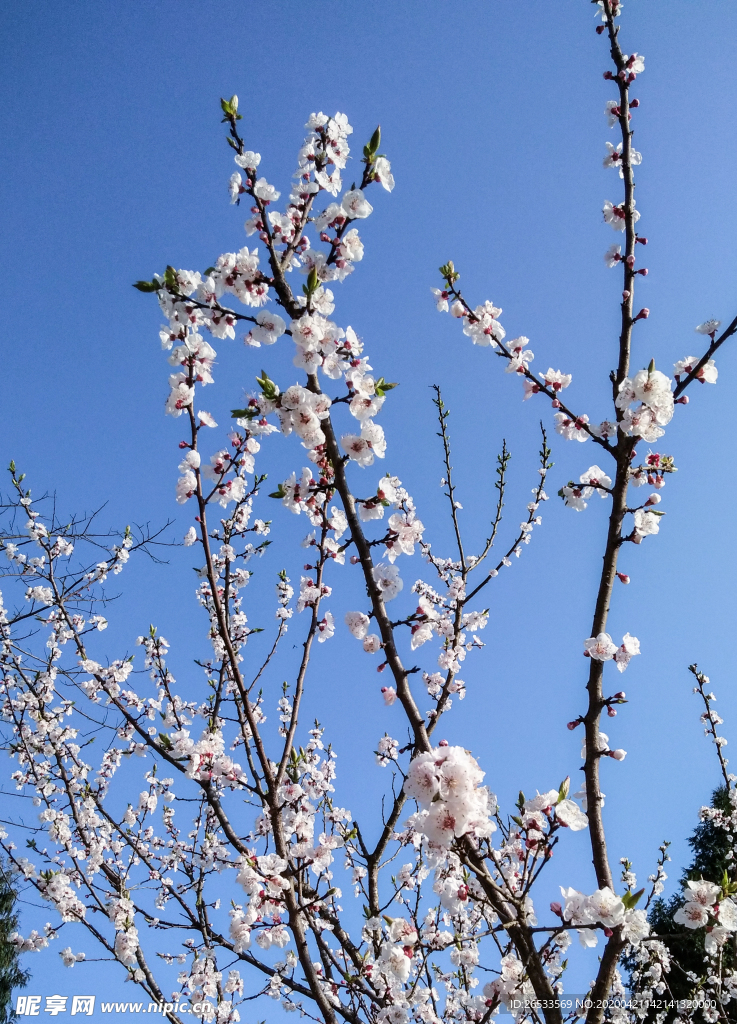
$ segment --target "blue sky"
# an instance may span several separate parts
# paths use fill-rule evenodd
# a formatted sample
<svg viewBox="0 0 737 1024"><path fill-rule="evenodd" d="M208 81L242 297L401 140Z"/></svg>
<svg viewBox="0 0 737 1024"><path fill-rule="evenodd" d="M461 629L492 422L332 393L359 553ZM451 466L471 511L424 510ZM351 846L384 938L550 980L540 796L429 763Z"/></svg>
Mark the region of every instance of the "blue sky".
<svg viewBox="0 0 737 1024"><path fill-rule="evenodd" d="M600 166L609 132L602 109L614 91L602 78L608 55L586 0L500 2L296 3L53 4L44 1L0 13L3 38L0 177L7 298L1 400L3 460L14 458L37 491L55 491L64 509L99 507L111 524L178 519L171 535L179 539L191 520L173 501L180 428L163 414L168 366L159 349L156 304L129 286L169 264L197 270L244 243L243 212L228 205L226 184L233 167L219 121L219 96L239 93L245 137L270 181L286 186L310 111L345 111L354 126L354 153L379 122L397 181L395 192L371 197L376 211L361 229L367 256L337 294L336 319L362 335L376 371L399 383L381 414L390 444L385 467L403 478L438 551L450 544L438 484L442 472L428 387L439 382L452 415L454 462L471 546L482 538L491 505L494 458L504 436L513 452L506 525L516 528L535 480L540 416L552 430L550 409L521 400L521 386L434 310L429 291L441 262L453 258L470 301L495 300L509 334L529 336L539 371L551 366L574 373L570 402L597 420L609 415L607 371L614 365L620 279L601 260L614 237L601 218L602 202L622 195L618 177ZM645 881L662 838L673 839L674 877L688 855L685 840L717 780L716 760L701 733L686 666L695 659L711 675L730 737L737 715L732 648L735 608L735 534L729 527L735 487L729 459L737 364L730 342L718 356L719 385L691 388L691 405L678 411L662 447L680 469L662 493L666 516L660 536L623 552L622 567L634 581L615 595L610 632L637 634L644 650L621 681L631 700L608 730L614 744L629 750L626 762L603 766L612 856L628 855ZM670 370L672 361L701 351L693 327L712 315L727 321L737 313L737 220L734 197L737 8L724 0L627 0L623 17L622 46L646 54L646 73L638 78L635 146L644 154L636 191L649 275L637 294L651 318L636 328L635 363ZM464 672L469 694L447 723L446 735L475 751L502 801L554 785L579 768L579 738L564 728L584 708L581 645L589 630L605 528L604 501L579 514L551 499L532 544L493 588L487 647ZM339 752L341 776L369 772L375 797L384 781L367 753L384 730L399 734L399 710L382 707L373 665L346 679L343 667L350 637L322 648L310 709L324 720ZM152 620L171 641L175 675L191 673L190 631L195 620L190 551L172 550L169 566L131 565L105 641L111 659L127 651ZM222 341L210 409L222 424L262 366L285 386L296 378L286 344L256 354ZM271 573L284 565L297 578L304 555L295 545L307 528L272 503L261 512L292 547L265 560L249 618L271 617ZM598 460L598 452L554 437L551 492ZM585 839L571 836L554 881L586 887L590 881ZM53 948L29 963L44 991L73 991ZM300 468L303 456L294 439L276 439L272 480ZM422 575L423 565L403 565L405 580ZM357 594L355 578L333 581ZM86 967L94 991L102 980Z"/></svg>

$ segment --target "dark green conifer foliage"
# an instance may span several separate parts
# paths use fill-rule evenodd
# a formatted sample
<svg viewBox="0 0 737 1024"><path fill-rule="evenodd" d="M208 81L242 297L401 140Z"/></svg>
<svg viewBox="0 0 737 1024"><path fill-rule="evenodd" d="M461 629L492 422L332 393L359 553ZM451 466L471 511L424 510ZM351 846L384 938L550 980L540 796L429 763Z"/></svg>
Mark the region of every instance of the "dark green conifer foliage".
<svg viewBox="0 0 737 1024"><path fill-rule="evenodd" d="M687 999L693 991L693 983L687 979L687 972L692 972L700 978L704 973L704 929L688 930L673 920L675 914L686 902L683 892L679 891L669 899L658 898L653 904L648 917L653 933L669 948L672 958L671 972L665 976L670 992L663 998ZM717 827L709 820L698 824L688 841L693 853L693 860L682 876L683 886L687 881L703 879L720 885L726 869L732 878L735 863L726 858L731 845L723 829ZM731 810L726 788L722 786L713 793L711 806L730 814ZM732 969L735 961L734 944L726 942L723 952L725 970ZM737 1011L731 1001L726 1008L729 1021L737 1021ZM667 1016L667 1022L676 1018L676 1013L671 1011ZM651 1013L644 1019L646 1024L656 1016Z"/></svg>
<svg viewBox="0 0 737 1024"><path fill-rule="evenodd" d="M9 941L9 937L17 928L18 922L15 907L17 896L12 886L7 870L0 863L0 1024L7 1024L18 1019L13 1009L14 1002L13 995L14 990L25 986L30 978L30 973L20 968L20 955L13 944Z"/></svg>

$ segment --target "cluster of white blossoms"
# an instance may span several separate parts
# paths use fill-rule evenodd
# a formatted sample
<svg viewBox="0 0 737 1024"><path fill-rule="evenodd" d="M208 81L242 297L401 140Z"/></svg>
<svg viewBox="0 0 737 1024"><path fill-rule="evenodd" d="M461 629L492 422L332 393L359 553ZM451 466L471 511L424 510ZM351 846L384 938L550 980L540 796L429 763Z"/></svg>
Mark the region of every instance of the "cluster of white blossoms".
<svg viewBox="0 0 737 1024"><path fill-rule="evenodd" d="M197 384L211 384L216 352L200 334L205 329L218 338L234 338L238 321L249 320L255 324L244 339L249 346L271 345L288 332L296 346L294 365L312 375L320 371L334 380L344 378L349 389L349 409L360 425L358 432L345 434L341 443L352 459L362 466L384 456L386 445L382 428L372 420L384 402L384 391L371 374L367 359L361 357L362 345L351 327L344 330L328 318L334 309L333 294L324 284L344 278L364 255L357 229L348 227L353 221L365 219L373 211L360 187L345 194L341 205L332 202L319 216L309 216L315 198L324 191L336 196L342 189L340 172L350 152L346 139L353 131L343 113L331 118L321 113L310 115L308 133L300 151L291 194L285 213L265 209L280 198L280 193L262 177L255 175L262 157L250 151L238 152L234 158L247 177L236 171L229 182L232 201L238 202L245 193L254 199L253 216L246 223L247 234L258 232L286 273L299 266L309 277L306 294L298 299L306 311L288 324L279 314L260 308L255 317L237 313L221 304L224 296L232 295L247 307L263 307L269 298L270 282L261 270L257 249L222 254L205 274L170 268L143 288L156 291L168 324L161 332L162 346L172 350L169 362L180 368L171 376L166 411L176 417L188 412L199 427L217 425L209 412L192 413ZM325 438L319 424L329 413L331 399L294 384L283 395L271 381L257 400L253 398L236 423L247 430L241 446L254 445L254 437L280 429L284 434L297 433L314 462L320 463ZM192 445L181 465L176 499L183 504L196 493L201 455ZM221 504L242 500L246 488L235 459L222 467L219 480ZM388 159L375 154L364 176L365 183L377 182L390 192L395 184ZM312 247L303 232L312 219L328 252ZM265 418L272 412L279 417L279 429ZM292 511L300 511L300 502L291 503Z"/></svg>
<svg viewBox="0 0 737 1024"><path fill-rule="evenodd" d="M578 511L584 510L587 506L587 499L596 492L602 498L606 498L610 491L612 484L612 480L598 465L594 465L581 475L578 486L571 481L558 492L566 505Z"/></svg>
<svg viewBox="0 0 737 1024"><path fill-rule="evenodd" d="M721 887L708 881L701 880L695 881L687 881L684 893L686 900L683 906L678 909L673 918L675 922L691 929L707 927L705 939L707 952L713 952L724 944L731 934L737 931L737 905L731 897L723 895Z"/></svg>
<svg viewBox="0 0 737 1024"><path fill-rule="evenodd" d="M632 657L640 654L640 645L639 640L628 633L624 635L622 642L619 646L614 642L609 634L603 632L594 637L590 637L584 641L584 655L598 661L604 662L614 660L617 668L621 673L625 670Z"/></svg>
<svg viewBox="0 0 737 1024"><path fill-rule="evenodd" d="M639 437L648 442L653 442L664 435L663 427L667 425L672 418L674 410L674 400L671 380L663 373L653 368L639 370L633 378L627 377L620 383L615 405L622 413L621 428L627 436Z"/></svg>
<svg viewBox="0 0 737 1024"><path fill-rule="evenodd" d="M557 903L551 904L551 909L560 916L563 922L577 929L581 944L585 947L595 947L598 943L598 936L601 931L608 936L615 928L622 927L622 936L626 942L636 947L649 935L650 929L645 911L626 907L624 900L607 887L597 890L592 895L586 895L572 888L560 887L564 902L563 906Z"/></svg>
<svg viewBox="0 0 737 1024"><path fill-rule="evenodd" d="M417 800L424 814L416 827L438 846L448 847L456 839L469 835L480 838L488 836L497 829L490 817L496 809L496 798L487 788L481 786L484 775L474 758L462 747L441 744L430 752L419 754L410 764L405 789L407 795Z"/></svg>

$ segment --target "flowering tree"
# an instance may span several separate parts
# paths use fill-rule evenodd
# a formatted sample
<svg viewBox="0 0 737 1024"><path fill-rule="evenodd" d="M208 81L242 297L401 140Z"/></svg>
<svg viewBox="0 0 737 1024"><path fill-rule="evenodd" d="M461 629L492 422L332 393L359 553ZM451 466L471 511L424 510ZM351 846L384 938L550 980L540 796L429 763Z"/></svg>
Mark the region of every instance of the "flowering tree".
<svg viewBox="0 0 737 1024"><path fill-rule="evenodd" d="M4 533L9 593L3 618L3 715L13 731L14 780L39 808L40 832L24 857L8 833L1 844L15 868L57 912L62 925L76 924L177 1022L188 1012L206 1021L236 1021L242 1001L265 995L322 1022L487 1021L505 1007L519 1019L642 1017L668 991L672 957L647 922L647 907L663 889L665 848L644 892L627 862L617 878L608 857L600 783L602 759L623 760L599 726L626 698L604 675L624 671L640 644L630 633L615 641L606 630L609 612L623 544L638 544L659 532L661 490L675 465L667 454L636 455L636 445L657 443L694 381L715 383L714 353L737 329L712 320L698 327L706 349L675 364L674 381L654 366L631 367L631 336L649 310L636 308L640 211L635 206L631 84L644 69L643 56L623 53L619 40L620 0L599 0L599 34L610 42L612 95L605 114L622 139L608 144L604 166L618 170L624 194L604 204L604 218L625 241L608 249L606 263L622 273L621 321L609 419L594 422L566 393L573 376L557 369L533 374L527 338L506 339L499 307L464 296L454 264L443 265L434 298L475 344L488 347L521 382L524 398L551 402L558 435L595 446L597 461L558 492L567 506L581 512L595 493L611 504L590 638L585 707L569 728L583 731L584 785L573 795L566 781L504 810L484 782L483 759L442 740L437 728L465 687L460 675L488 620L485 590L531 539L540 517L551 453L542 430L539 476L519 529L501 543L508 452L498 455L498 506L484 546L470 554L460 526L444 400L438 387L435 397L455 550L437 554L403 482L377 467L388 449L378 418L394 384L374 375L355 329L336 322L333 285L352 273L364 254L357 224L395 184L378 128L363 150L361 180L342 191L352 129L345 115L311 114L286 203L240 134L237 97L221 103L237 169L230 179L231 202L250 205L246 231L264 246L224 254L202 274L171 267L137 288L156 294L167 323L160 336L173 368L165 411L184 425L176 500L194 513L183 543L198 550L199 598L210 644L199 694L189 700L167 666L168 643L153 627L138 639L153 687L133 689L134 659L98 656L107 578L122 571L132 551L149 547L156 537L127 530L100 560L93 519L61 523L52 505L34 499L12 463ZM376 659L385 701L402 707L411 737L405 746L387 734L377 740L375 756L391 777L382 825L376 832L344 808L352 789L336 780L335 758L318 723L309 730L299 719L317 647L345 627L355 638L357 657ZM244 327L249 348L294 343L297 384L262 373L221 446L209 440L218 425L202 405L217 354L206 336L227 341ZM736 885L728 875L722 884L693 880L678 920L687 929L706 928L707 970L689 976L696 1007L681 1010L716 1021L737 991L737 976L721 961L724 942L737 928ZM309 521L308 556L296 595L286 571L278 574L274 635L253 642L244 597L254 561L280 527L255 516L271 500ZM597 886L589 895L564 878L561 898L537 917L532 892L567 830L588 830ZM308 462L265 497L262 446L275 433L294 434ZM585 1005L566 1003L563 977L574 931L585 949L600 945L601 957ZM302 651L296 675L282 686L274 676L288 628L299 633ZM341 573L360 572L366 592L360 607L337 610ZM95 766L79 734L90 721L107 740ZM426 576L405 589L401 565L420 549ZM720 759L722 742L704 677L696 675ZM624 1005L620 965L627 956L638 1001ZM41 949L56 932L14 936L19 950ZM128 802L134 768L142 765L141 796ZM83 956L69 945L60 954L69 967ZM731 835L737 821L720 811L719 826ZM364 917L342 904L352 888ZM735 785L721 759L730 800Z"/></svg>

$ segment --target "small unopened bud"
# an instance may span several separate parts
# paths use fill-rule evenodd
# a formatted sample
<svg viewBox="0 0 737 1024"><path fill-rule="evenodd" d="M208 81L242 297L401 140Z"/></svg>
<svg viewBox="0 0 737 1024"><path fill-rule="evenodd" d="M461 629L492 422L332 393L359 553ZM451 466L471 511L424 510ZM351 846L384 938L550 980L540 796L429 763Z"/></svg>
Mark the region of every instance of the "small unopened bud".
<svg viewBox="0 0 737 1024"><path fill-rule="evenodd" d="M658 504L662 501L660 494L654 493L650 495L645 503L645 507Z"/></svg>
<svg viewBox="0 0 737 1024"><path fill-rule="evenodd" d="M382 673L385 669L389 663L385 662L377 666L377 671L378 673Z"/></svg>
<svg viewBox="0 0 737 1024"><path fill-rule="evenodd" d="M635 108L639 107L640 103L639 99L637 98L633 98L630 102L629 104L630 108Z"/></svg>
<svg viewBox="0 0 737 1024"><path fill-rule="evenodd" d="M603 73L604 80L613 80L613 76L611 72L611 71L608 70Z"/></svg>
<svg viewBox="0 0 737 1024"><path fill-rule="evenodd" d="M586 649L583 653L584 657L590 658L591 656L589 651L587 650Z"/></svg>
<svg viewBox="0 0 737 1024"><path fill-rule="evenodd" d="M309 564L304 564L303 568L305 569L303 570L311 570L315 567Z"/></svg>
<svg viewBox="0 0 737 1024"><path fill-rule="evenodd" d="M685 405L689 404L689 397L686 395L684 395L679 398L675 400L675 404L681 404Z"/></svg>
<svg viewBox="0 0 737 1024"><path fill-rule="evenodd" d="M638 270L637 269L636 273L642 276L647 276L649 272L647 268L643 268Z"/></svg>
<svg viewBox="0 0 737 1024"><path fill-rule="evenodd" d="M626 301L630 298L630 294L631 294L629 290L624 290L622 293L622 297L624 301Z"/></svg>
<svg viewBox="0 0 737 1024"><path fill-rule="evenodd" d="M560 408L560 401L557 399L553 399L552 403L551 404L553 408Z"/></svg>
<svg viewBox="0 0 737 1024"><path fill-rule="evenodd" d="M360 563L360 559L358 556L354 555L350 557L350 563L355 565L356 564Z"/></svg>
<svg viewBox="0 0 737 1024"><path fill-rule="evenodd" d="M626 751L622 749L614 749L606 752L608 756L618 761L624 760L626 756Z"/></svg>
<svg viewBox="0 0 737 1024"><path fill-rule="evenodd" d="M650 310L644 306L640 311L633 320L633 323L639 320L648 318L650 314Z"/></svg>
<svg viewBox="0 0 737 1024"><path fill-rule="evenodd" d="M438 745L441 747L446 747L449 745L447 740L445 739L441 739L443 740L440 740Z"/></svg>
<svg viewBox="0 0 737 1024"><path fill-rule="evenodd" d="M624 584L630 584L630 577L626 574L618 572L616 575L620 581Z"/></svg>
<svg viewBox="0 0 737 1024"><path fill-rule="evenodd" d="M635 259L634 255L631 254L626 257L626 262L628 266L628 267L632 268L633 267L635 263Z"/></svg>
<svg viewBox="0 0 737 1024"><path fill-rule="evenodd" d="M599 25L597 26L596 27L596 33L600 35L601 34L605 31L605 25Z"/></svg>
<svg viewBox="0 0 737 1024"><path fill-rule="evenodd" d="M612 929L605 927L604 929L604 933L607 938L612 937L613 933Z"/></svg>
<svg viewBox="0 0 737 1024"><path fill-rule="evenodd" d="M613 707L609 706L607 709L607 715L610 717L616 717L617 713L615 709Z"/></svg>
<svg viewBox="0 0 737 1024"><path fill-rule="evenodd" d="M624 691L618 691L618 692L614 694L613 699L621 700L625 700L626 695Z"/></svg>
<svg viewBox="0 0 737 1024"><path fill-rule="evenodd" d="M580 723L580 719L576 719L567 723L567 728L571 731L575 730Z"/></svg>
<svg viewBox="0 0 737 1024"><path fill-rule="evenodd" d="M557 902L551 902L550 907L551 912L557 916L562 917L562 905Z"/></svg>
<svg viewBox="0 0 737 1024"><path fill-rule="evenodd" d="M190 447L189 443L185 441L180 441L178 445L179 449L184 449Z"/></svg>

